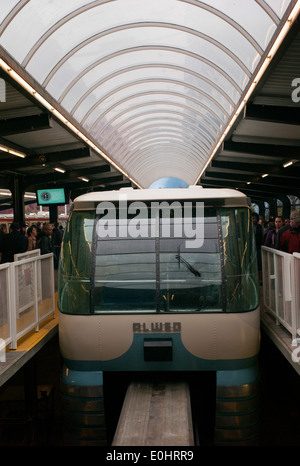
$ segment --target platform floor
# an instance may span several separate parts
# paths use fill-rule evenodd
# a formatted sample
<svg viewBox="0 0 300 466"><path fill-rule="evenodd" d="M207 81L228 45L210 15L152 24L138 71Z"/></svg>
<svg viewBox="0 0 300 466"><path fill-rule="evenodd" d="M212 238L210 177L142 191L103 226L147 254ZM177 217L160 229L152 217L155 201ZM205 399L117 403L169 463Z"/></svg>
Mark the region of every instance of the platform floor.
<svg viewBox="0 0 300 466"><path fill-rule="evenodd" d="M6 362L0 362L0 387L4 384L15 374L52 339L54 335L58 333L58 310L56 304L55 317L52 316L46 319L40 325L39 331L33 330L27 334L20 340L18 342L18 346L16 350L7 349L5 355ZM55 301L57 303L57 295Z"/></svg>
<svg viewBox="0 0 300 466"><path fill-rule="evenodd" d="M286 359L293 369L300 375L300 362L294 362L292 358L292 354L295 349L295 346L292 346L292 337L290 333L282 326L276 324L274 317L269 314L266 310L262 301L261 304L261 329L267 334L270 339L279 350Z"/></svg>

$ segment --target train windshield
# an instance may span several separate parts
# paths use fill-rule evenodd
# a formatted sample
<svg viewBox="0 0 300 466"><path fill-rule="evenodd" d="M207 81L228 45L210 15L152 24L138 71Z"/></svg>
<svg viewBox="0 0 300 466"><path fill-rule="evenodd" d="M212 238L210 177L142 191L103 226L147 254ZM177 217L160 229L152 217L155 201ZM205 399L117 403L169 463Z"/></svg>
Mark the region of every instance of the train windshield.
<svg viewBox="0 0 300 466"><path fill-rule="evenodd" d="M256 253L252 231L251 216L247 208L230 208L198 207L191 203L183 209L180 203L173 203L167 210L167 214L161 208L153 212L149 205L143 212L143 206L136 203L133 209L125 211L108 202L101 212L89 211L72 211L64 238L60 264L59 285L59 305L61 312L76 314L103 313L150 313L233 312L243 312L255 309L258 304L258 295Z"/></svg>

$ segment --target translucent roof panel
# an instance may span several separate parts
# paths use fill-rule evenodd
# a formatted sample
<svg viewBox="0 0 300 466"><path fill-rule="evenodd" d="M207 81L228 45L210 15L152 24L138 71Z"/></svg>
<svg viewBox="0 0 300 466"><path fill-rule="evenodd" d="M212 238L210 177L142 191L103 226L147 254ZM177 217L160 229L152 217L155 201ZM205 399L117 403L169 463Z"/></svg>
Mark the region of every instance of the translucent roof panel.
<svg viewBox="0 0 300 466"><path fill-rule="evenodd" d="M64 109L65 115L70 115L110 159L142 187L147 187L162 177L174 177L182 179L188 184L195 183L218 143L228 124L243 100L244 95L295 2L286 0L110 0L42 0L0 0L0 45Z"/></svg>

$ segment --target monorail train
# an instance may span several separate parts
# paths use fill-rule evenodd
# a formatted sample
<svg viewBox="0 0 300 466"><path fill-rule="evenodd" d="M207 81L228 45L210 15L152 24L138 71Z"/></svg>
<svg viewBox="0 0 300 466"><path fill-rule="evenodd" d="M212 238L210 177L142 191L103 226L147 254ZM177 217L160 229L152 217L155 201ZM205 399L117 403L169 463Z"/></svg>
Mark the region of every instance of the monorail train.
<svg viewBox="0 0 300 466"><path fill-rule="evenodd" d="M90 412L83 409L82 400L103 400L103 373L113 371L157 372L216 371L216 442L246 441L254 437L256 424L258 371L257 358L260 342L259 292L256 253L250 207L246 196L236 190L224 189L210 189L194 186L183 189L123 189L116 191L87 193L75 199L65 231L60 259L58 304L60 349L64 362L62 386L72 416L82 414L87 428L95 425L95 407L93 420L88 420ZM105 417L101 407L97 427L105 431Z"/></svg>

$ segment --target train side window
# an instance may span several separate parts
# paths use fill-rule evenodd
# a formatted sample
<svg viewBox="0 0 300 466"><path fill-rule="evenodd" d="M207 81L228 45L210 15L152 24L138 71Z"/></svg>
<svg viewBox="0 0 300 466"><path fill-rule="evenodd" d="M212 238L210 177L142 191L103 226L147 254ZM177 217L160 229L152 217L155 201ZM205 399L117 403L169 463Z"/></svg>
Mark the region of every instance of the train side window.
<svg viewBox="0 0 300 466"><path fill-rule="evenodd" d="M90 314L90 287L91 265L91 253L93 229L95 217L95 211L81 212L76 212L72 211L64 235L61 253L59 275L59 294L58 292L59 300L58 305L61 312L73 314Z"/></svg>
<svg viewBox="0 0 300 466"><path fill-rule="evenodd" d="M258 306L259 300L257 271L256 252L250 211L245 208L230 208L226 209L220 209L223 239L224 261L224 270L226 289L226 310L229 312L241 312L253 310Z"/></svg>

